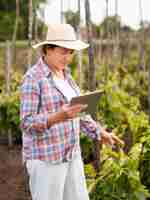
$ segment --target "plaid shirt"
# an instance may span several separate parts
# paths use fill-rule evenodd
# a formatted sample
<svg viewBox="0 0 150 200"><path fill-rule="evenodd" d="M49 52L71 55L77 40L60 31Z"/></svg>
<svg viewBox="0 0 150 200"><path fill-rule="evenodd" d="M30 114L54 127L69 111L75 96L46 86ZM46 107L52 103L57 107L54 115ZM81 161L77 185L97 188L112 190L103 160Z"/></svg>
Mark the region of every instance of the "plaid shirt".
<svg viewBox="0 0 150 200"><path fill-rule="evenodd" d="M41 57L38 62L31 68L27 72L24 77L21 87L21 102L20 107L21 127L23 134L23 161L26 161L28 159L38 159L46 161L50 161L53 163L57 163L65 161L71 160L74 152L80 151L79 140L80 131L84 132L93 139L100 138L100 128L94 120L88 115L85 118L79 117L52 125L49 129L47 126L48 117L51 113L58 112L64 104L68 103L67 99L55 84L54 79L53 81L52 73L48 66L43 62ZM73 80L68 70L65 70L65 74L68 81L71 86L76 92L78 96L80 93L79 89Z"/></svg>

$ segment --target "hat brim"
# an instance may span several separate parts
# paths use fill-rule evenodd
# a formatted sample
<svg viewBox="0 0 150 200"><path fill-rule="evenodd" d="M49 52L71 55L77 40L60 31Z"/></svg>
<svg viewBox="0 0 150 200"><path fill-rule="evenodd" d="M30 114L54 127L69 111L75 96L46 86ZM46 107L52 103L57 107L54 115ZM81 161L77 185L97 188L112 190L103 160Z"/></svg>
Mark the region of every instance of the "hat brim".
<svg viewBox="0 0 150 200"><path fill-rule="evenodd" d="M40 42L34 45L31 46L35 49L42 46L46 44L50 44L62 47L69 49L76 50L78 51L89 47L89 44L87 43L85 43L80 40L77 40L73 41L46 41Z"/></svg>

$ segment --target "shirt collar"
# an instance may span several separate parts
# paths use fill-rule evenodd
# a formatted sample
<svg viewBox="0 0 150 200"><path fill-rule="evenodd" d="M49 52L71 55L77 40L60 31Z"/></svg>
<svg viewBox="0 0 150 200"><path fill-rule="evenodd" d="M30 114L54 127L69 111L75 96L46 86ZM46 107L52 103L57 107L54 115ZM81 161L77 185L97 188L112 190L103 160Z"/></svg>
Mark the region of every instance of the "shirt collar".
<svg viewBox="0 0 150 200"><path fill-rule="evenodd" d="M42 70L43 75L47 77L50 75L52 75L52 70L51 70L49 66L48 68L48 65L44 62L42 57L41 57L38 62L39 63L37 63L40 69L41 72ZM65 67L67 68L64 70L65 75L69 76L68 75L72 72L71 71L69 67Z"/></svg>

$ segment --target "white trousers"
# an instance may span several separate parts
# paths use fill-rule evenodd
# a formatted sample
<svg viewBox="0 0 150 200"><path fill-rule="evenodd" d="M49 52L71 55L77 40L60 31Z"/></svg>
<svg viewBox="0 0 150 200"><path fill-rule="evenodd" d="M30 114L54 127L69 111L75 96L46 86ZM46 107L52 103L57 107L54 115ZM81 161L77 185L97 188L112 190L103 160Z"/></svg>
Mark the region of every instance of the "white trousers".
<svg viewBox="0 0 150 200"><path fill-rule="evenodd" d="M48 162L37 160L28 160L26 164L30 179L30 189L32 197L32 200L89 200L84 173L83 164L82 159L81 161L81 156L76 156L73 160L68 162L57 164L52 164Z"/></svg>

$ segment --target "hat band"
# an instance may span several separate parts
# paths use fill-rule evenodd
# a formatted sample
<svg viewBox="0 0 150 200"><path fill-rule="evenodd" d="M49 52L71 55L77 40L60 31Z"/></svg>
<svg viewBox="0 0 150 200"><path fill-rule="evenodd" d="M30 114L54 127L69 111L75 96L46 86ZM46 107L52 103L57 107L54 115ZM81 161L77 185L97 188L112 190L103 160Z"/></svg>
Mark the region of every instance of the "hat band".
<svg viewBox="0 0 150 200"><path fill-rule="evenodd" d="M61 39L57 40L45 40L48 42L55 42L59 41L57 42L61 41L59 42L63 41L66 42L64 41L69 42L70 41L71 42L78 41L76 39L72 40L68 40Z"/></svg>

